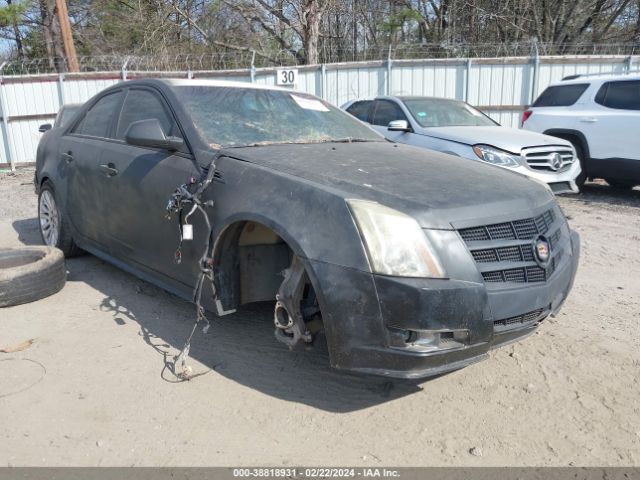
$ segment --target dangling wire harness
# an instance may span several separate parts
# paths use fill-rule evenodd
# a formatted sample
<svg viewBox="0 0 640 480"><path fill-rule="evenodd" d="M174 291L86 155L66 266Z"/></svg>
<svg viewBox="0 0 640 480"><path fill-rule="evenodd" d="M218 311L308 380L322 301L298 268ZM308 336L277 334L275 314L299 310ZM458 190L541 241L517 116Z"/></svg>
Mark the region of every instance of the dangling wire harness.
<svg viewBox="0 0 640 480"><path fill-rule="evenodd" d="M191 178L188 183L180 185L171 196L166 207L166 218L170 219L177 214L180 237L179 245L174 254L174 262L180 264L182 260L182 246L183 240L193 240L193 231L189 219L196 211L200 212L206 224L207 233L204 251L199 261L200 272L193 293L192 300L196 306L196 320L180 354L175 357L172 370L174 375L181 380L188 380L192 379L191 370L187 364L192 338L200 322L204 322L203 333L207 333L211 326L202 303L202 293L205 283L209 283L219 316L233 311L224 311L218 298L215 286L214 267L211 247L213 232L213 226L206 209L214 206L214 200L203 201L202 197L204 193L214 180L216 173L216 161L221 156L219 152L212 160L202 180ZM187 215L183 217L183 213L187 206L191 206Z"/></svg>

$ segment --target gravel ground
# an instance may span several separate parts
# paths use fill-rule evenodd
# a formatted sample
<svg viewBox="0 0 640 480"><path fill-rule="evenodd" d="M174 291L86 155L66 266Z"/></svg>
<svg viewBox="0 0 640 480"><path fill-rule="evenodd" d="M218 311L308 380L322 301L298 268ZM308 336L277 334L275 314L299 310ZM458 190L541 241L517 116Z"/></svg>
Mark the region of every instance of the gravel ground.
<svg viewBox="0 0 640 480"><path fill-rule="evenodd" d="M431 380L411 383L355 376L329 370L323 347L292 353L273 339L270 304L258 304L217 322L208 335L197 334L192 350L194 372L205 374L176 385L164 367L165 356L176 354L192 325L192 306L89 255L67 261L68 283L60 293L37 302L0 310L0 348L36 339L29 349L0 356L0 466L7 465L234 465L437 465L489 466L640 465L640 190L617 193L602 184L589 184L581 195L561 198L560 203L583 240L582 261L572 294L559 317L544 322L537 332L524 341L493 352L488 360ZM0 248L39 242L31 169L0 178Z"/></svg>

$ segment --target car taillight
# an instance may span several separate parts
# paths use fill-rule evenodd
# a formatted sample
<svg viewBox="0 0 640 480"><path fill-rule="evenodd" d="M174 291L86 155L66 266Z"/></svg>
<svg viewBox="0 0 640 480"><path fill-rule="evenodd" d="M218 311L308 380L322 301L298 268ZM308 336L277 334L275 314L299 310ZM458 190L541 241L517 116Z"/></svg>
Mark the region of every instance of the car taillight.
<svg viewBox="0 0 640 480"><path fill-rule="evenodd" d="M521 122L521 128L523 128L525 122L529 119L533 112L534 111L528 110L527 110L523 112Z"/></svg>

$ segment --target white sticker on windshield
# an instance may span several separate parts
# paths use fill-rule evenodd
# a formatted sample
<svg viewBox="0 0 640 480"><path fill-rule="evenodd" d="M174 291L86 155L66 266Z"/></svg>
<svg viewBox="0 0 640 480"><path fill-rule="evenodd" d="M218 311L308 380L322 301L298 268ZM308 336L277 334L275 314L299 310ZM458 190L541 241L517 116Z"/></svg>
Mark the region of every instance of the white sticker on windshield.
<svg viewBox="0 0 640 480"><path fill-rule="evenodd" d="M322 102L316 99L311 98L301 97L297 95L290 95L299 106L304 109L317 111L324 112L328 112L329 110Z"/></svg>

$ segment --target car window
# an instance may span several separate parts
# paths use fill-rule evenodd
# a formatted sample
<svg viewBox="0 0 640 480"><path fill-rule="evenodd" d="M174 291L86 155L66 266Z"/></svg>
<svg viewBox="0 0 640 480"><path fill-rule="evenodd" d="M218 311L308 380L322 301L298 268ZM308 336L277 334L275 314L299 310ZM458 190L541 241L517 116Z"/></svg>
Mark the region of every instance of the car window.
<svg viewBox="0 0 640 480"><path fill-rule="evenodd" d="M545 89L532 106L535 107L557 107L570 106L576 103L581 96L588 87L588 82L583 84L576 84L552 86Z"/></svg>
<svg viewBox="0 0 640 480"><path fill-rule="evenodd" d="M80 108L80 106L64 106L59 112L56 117L54 127L58 127L67 124L72 118L75 114Z"/></svg>
<svg viewBox="0 0 640 480"><path fill-rule="evenodd" d="M119 91L107 95L98 100L88 111L80 122L74 128L73 133L84 135L106 138L108 137L110 126L123 95L123 91Z"/></svg>
<svg viewBox="0 0 640 480"><path fill-rule="evenodd" d="M596 103L600 104L607 107L616 109L633 110L640 110L640 80L622 81L608 82L602 85L595 98Z"/></svg>
<svg viewBox="0 0 640 480"><path fill-rule="evenodd" d="M137 89L131 89L128 93L123 106L118 123L116 138L120 139L124 139L127 130L132 123L137 121L153 119L158 120L166 136L181 136L179 129L173 117L164 105L162 100L155 94L149 90Z"/></svg>
<svg viewBox="0 0 640 480"><path fill-rule="evenodd" d="M360 120L365 122L369 122L369 116L370 108L373 102L371 101L360 101L356 102L346 109L346 111Z"/></svg>
<svg viewBox="0 0 640 480"><path fill-rule="evenodd" d="M407 120L407 119L401 108L394 102L386 100L378 100L376 104L374 115L372 122L375 125L384 126L388 126L391 121L400 120Z"/></svg>
<svg viewBox="0 0 640 480"><path fill-rule="evenodd" d="M404 103L416 121L423 127L466 126L496 126L498 124L482 112L464 102L451 99L437 98L414 98L404 100Z"/></svg>

